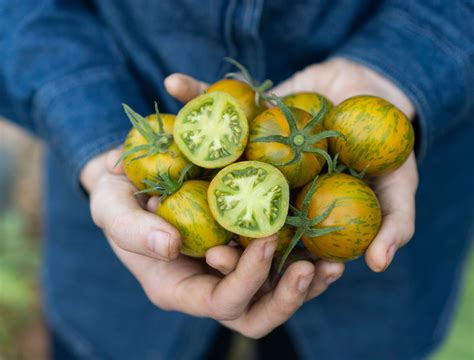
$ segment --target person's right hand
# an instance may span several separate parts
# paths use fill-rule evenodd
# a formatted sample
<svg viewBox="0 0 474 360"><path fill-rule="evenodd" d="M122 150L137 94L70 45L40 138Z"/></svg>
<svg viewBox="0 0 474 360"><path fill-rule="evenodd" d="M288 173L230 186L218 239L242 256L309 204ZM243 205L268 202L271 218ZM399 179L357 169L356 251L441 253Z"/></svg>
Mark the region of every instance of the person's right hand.
<svg viewBox="0 0 474 360"><path fill-rule="evenodd" d="M121 168L112 168L121 153L117 149L93 159L81 172L81 181L90 195L91 210L94 221L104 232L115 253L141 284L149 299L158 307L164 310L173 310L196 316L213 318L230 328L252 338L257 338L265 335L288 319L304 302L320 294L343 273L344 266L340 264L318 261L314 263L307 261L299 261L290 265L274 289L261 289L267 280L276 244L276 236L256 240L241 254L239 249L228 246L221 246L208 250L205 261L187 257L179 254L181 239L177 230L158 216L144 209L145 201L134 196L135 188L126 178ZM156 202L148 201L149 211L156 207Z"/></svg>

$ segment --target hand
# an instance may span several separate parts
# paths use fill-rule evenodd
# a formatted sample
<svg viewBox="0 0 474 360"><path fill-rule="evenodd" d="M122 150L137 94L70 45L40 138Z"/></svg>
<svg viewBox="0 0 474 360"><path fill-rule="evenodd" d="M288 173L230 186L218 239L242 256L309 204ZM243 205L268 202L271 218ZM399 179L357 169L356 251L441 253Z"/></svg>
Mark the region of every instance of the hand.
<svg viewBox="0 0 474 360"><path fill-rule="evenodd" d="M412 238L415 226L415 195L418 184L418 173L414 153L412 153L403 166L390 174L369 180L379 199L383 215L383 221L380 231L366 252L365 258L368 265L373 271L380 272L388 268L397 250ZM351 61L340 58L335 58L323 63L309 66L275 87L271 92L281 96L300 91L314 91L325 95L337 104L349 97L360 94L375 95L384 98L397 106L412 120L415 114L415 108L409 99L391 82L370 69ZM189 100L203 91L208 85L181 74L173 74L166 79L165 83L170 94L184 102Z"/></svg>
<svg viewBox="0 0 474 360"><path fill-rule="evenodd" d="M220 246L207 251L205 262L178 254L182 239L177 230L153 213L157 204L156 197L150 200L146 211L146 198L133 196L136 190L126 178L121 167L113 169L113 165L120 155L120 148L99 156L88 163L81 174L81 182L89 193L92 216L96 225L102 228L114 252L140 283L150 300L158 307L164 310L174 310L197 316L210 317L219 321L226 326L250 337L257 338L265 335L288 319L305 301L317 296L343 273L343 265L324 262L299 261L291 264L275 288L270 289L266 284L276 243L276 236L256 240L241 254L239 249L228 246Z"/></svg>

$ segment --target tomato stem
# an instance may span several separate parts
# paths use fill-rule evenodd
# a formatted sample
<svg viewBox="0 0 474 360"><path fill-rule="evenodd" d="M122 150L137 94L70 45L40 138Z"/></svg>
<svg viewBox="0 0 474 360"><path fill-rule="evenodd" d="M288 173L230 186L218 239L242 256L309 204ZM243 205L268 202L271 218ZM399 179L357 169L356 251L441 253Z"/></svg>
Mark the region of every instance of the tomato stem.
<svg viewBox="0 0 474 360"><path fill-rule="evenodd" d="M305 235L312 237L321 236L336 231L342 230L345 228L341 226L334 226L316 229L312 228L327 218L336 205L336 200L322 213L313 218L308 217L311 200L316 190L316 188L318 177L316 177L311 183L307 193L304 197L301 210L297 209L292 206L290 208L294 216L288 216L285 224L295 227L296 229L295 233L290 243L285 250L284 254L283 254L278 267L278 272L281 272L288 257L301 238Z"/></svg>
<svg viewBox="0 0 474 360"><path fill-rule="evenodd" d="M260 107L262 98L264 101L266 97L265 93L273 86L273 82L271 80L267 79L260 84L259 82L254 79L244 65L232 58L228 57L224 57L224 60L228 62L236 67L240 70L241 74L233 72L227 73L224 78L233 78L241 81L244 80L252 89L255 93L255 104Z"/></svg>
<svg viewBox="0 0 474 360"><path fill-rule="evenodd" d="M129 161L134 161L139 159L157 154L166 152L170 145L172 144L173 140L172 134L165 133L162 119L156 101L155 103L155 112L157 117L158 127L158 131L154 130L146 118L143 117L126 104L123 104L123 108L132 125L143 137L147 143L145 144L136 146L124 152L114 166L127 158L131 155L137 152L144 152L143 154L132 159Z"/></svg>

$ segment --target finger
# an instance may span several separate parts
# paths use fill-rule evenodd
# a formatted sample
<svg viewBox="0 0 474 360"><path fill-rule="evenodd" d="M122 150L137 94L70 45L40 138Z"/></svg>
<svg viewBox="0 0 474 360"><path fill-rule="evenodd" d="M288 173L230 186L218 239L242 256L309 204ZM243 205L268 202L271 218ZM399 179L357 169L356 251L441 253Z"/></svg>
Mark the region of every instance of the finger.
<svg viewBox="0 0 474 360"><path fill-rule="evenodd" d="M181 244L181 238L179 232L171 225L156 215L142 209L133 194L136 190L133 186L124 176L114 175L104 175L91 194L91 211L94 222L105 231L120 248L132 252L162 260L170 260L178 257Z"/></svg>
<svg viewBox="0 0 474 360"><path fill-rule="evenodd" d="M160 202L160 200L158 196L153 196L148 199L146 206L147 210L153 213L155 213Z"/></svg>
<svg viewBox="0 0 474 360"><path fill-rule="evenodd" d="M164 81L165 87L168 93L175 98L181 102L185 103L200 95L207 89L209 85L207 83L201 82L189 76L179 73L175 73L168 76Z"/></svg>
<svg viewBox="0 0 474 360"><path fill-rule="evenodd" d="M416 167L416 161L412 153L404 165L392 173L384 176L377 180L374 187L380 202L382 213L382 224L378 234L368 249L365 256L368 266L374 271L378 272L383 271L388 268L393 259L395 253L399 248L407 243L413 237L415 226L415 195L418 183L418 177Z"/></svg>
<svg viewBox="0 0 474 360"><path fill-rule="evenodd" d="M239 261L242 252L239 248L223 245L221 246L217 246L210 249L206 252L206 261L208 265L217 270L221 273L225 275L230 273L235 270Z"/></svg>
<svg viewBox="0 0 474 360"><path fill-rule="evenodd" d="M109 172L115 174L123 174L124 172L123 162L119 160L122 154L123 150L123 146L121 146L108 152L106 159L106 167Z"/></svg>
<svg viewBox="0 0 474 360"><path fill-rule="evenodd" d="M293 314L304 302L315 273L315 269L312 263L307 261L300 261L291 265L286 271L275 289L265 295L252 305L245 314L236 320L223 322L223 324L243 333L246 336L253 338L259 338L267 334L275 328L288 320Z"/></svg>
<svg viewBox="0 0 474 360"><path fill-rule="evenodd" d="M336 263L322 260L315 262L315 275L307 293L306 301L310 300L318 296L328 289L328 287L342 276L345 266L341 263Z"/></svg>
<svg viewBox="0 0 474 360"><path fill-rule="evenodd" d="M252 241L243 253L234 271L225 277L214 290L212 294L212 304L221 311L220 318L235 318L245 311L249 303L262 285L267 280L277 242L277 236L273 235L268 237Z"/></svg>

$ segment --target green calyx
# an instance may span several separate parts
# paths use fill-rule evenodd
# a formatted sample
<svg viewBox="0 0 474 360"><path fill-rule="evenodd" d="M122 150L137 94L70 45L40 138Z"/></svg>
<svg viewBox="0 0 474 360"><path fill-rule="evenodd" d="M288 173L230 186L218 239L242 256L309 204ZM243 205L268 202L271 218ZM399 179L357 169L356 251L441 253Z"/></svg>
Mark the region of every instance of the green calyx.
<svg viewBox="0 0 474 360"><path fill-rule="evenodd" d="M143 136L146 141L146 144L135 146L123 153L116 165L121 161L127 158L131 155L138 152L145 152L141 155L133 158L129 161L133 161L160 153L165 153L173 141L172 134L166 133L164 130L163 123L156 101L155 103L155 112L157 117L158 131L152 128L152 127L147 120L127 105L123 104L124 111L135 129Z"/></svg>
<svg viewBox="0 0 474 360"><path fill-rule="evenodd" d="M260 107L261 104L261 99L266 99L265 93L273 86L273 82L268 79L261 83L260 83L253 78L245 67L240 63L234 59L229 57L226 57L223 59L233 65L239 69L241 73L230 72L225 75L225 78L231 78L239 80L244 80L252 89L255 93L255 104Z"/></svg>
<svg viewBox="0 0 474 360"><path fill-rule="evenodd" d="M332 161L327 151L314 147L313 145L326 138L333 137L344 137L340 132L331 130L322 131L316 135L312 135L311 133L314 127L324 119L328 112L328 107L325 101L319 111L300 131L297 127L296 121L289 107L283 102L281 98L275 95L273 95L268 98L277 104L277 105L283 113L288 123L290 134L289 136L273 135L252 139L249 141L253 143L260 142L276 142L290 146L293 150L294 156L292 159L284 163L272 164L276 166L285 166L294 164L300 160L302 153L309 153L318 154L324 158L327 162L328 166L332 166Z"/></svg>
<svg viewBox="0 0 474 360"><path fill-rule="evenodd" d="M316 229L313 227L315 226L323 221L329 215L336 205L336 200L321 214L313 218L308 217L311 200L315 192L318 178L317 176L312 182L308 191L304 198L301 211L290 204L291 211L295 215L287 217L286 224L295 227L296 231L290 243L285 250L284 254L283 254L278 267L278 272L281 272L288 257L302 236L317 237L336 231L342 230L345 228L341 226L334 226Z"/></svg>
<svg viewBox="0 0 474 360"><path fill-rule="evenodd" d="M367 166L360 172L358 172L354 169L349 167L342 163L338 164L338 158L339 154L336 154L332 160L330 167L328 164L328 172L329 174L336 173L341 173L347 170L348 170L351 175L357 178L362 180L365 176L368 170L368 166Z"/></svg>
<svg viewBox="0 0 474 360"><path fill-rule="evenodd" d="M160 200L163 200L167 197L175 193L180 189L184 182L190 170L194 165L190 162L182 171L178 179L173 178L170 174L169 168L166 173L158 174L152 178L154 180L145 179L141 181L146 187L145 189L137 192L134 194L145 194L153 192L161 193Z"/></svg>

